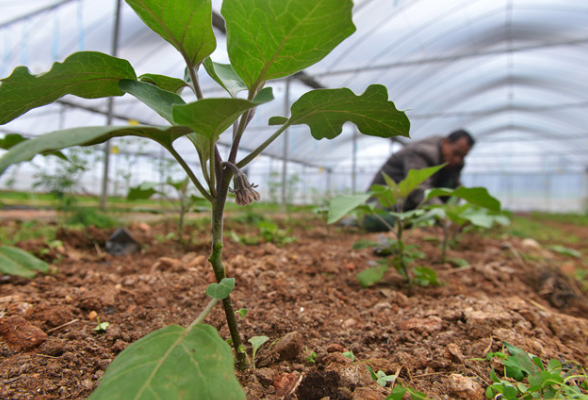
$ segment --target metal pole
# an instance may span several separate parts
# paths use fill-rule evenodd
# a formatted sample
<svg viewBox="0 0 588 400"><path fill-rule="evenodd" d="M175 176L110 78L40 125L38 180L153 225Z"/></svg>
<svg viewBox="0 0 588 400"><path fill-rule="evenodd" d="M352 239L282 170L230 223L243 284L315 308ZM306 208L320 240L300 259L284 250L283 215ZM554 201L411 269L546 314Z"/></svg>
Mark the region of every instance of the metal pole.
<svg viewBox="0 0 588 400"><path fill-rule="evenodd" d="M108 140L104 146L104 165L101 194L100 203L100 208L104 210L107 208L108 202L108 186L110 162L110 143ZM112 42L111 49L112 56L116 57L118 50L119 32L121 4L121 0L115 0L116 2L115 20L114 21ZM112 125L114 113L114 100L111 96L108 100L108 109L106 126Z"/></svg>
<svg viewBox="0 0 588 400"><path fill-rule="evenodd" d="M287 203L287 172L287 167L289 155L288 142L289 135L288 134L288 129L286 129L283 134L284 146L283 144L282 169L282 175L281 198L281 205L282 211L285 211ZM285 84L284 109L284 114L285 116L289 115L290 103L289 99L290 85L290 77L287 77Z"/></svg>

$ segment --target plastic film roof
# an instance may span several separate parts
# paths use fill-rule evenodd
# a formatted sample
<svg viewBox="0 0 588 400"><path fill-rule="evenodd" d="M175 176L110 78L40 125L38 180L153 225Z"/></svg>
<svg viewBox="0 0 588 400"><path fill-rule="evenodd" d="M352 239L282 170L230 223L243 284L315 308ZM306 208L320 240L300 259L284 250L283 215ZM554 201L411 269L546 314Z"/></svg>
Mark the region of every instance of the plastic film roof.
<svg viewBox="0 0 588 400"><path fill-rule="evenodd" d="M354 15L357 31L322 61L303 72L319 87L335 88L346 86L359 95L372 83L384 84L397 108L406 110L412 125L411 141L435 134L443 135L460 128L470 131L478 142L468 157L466 171L532 171L558 169L584 171L588 164L588 0L355 0ZM94 50L113 54L113 24L117 2L113 0L0 0L0 76L5 77L18 65L27 65L33 73L47 72L51 64L78 50ZM350 170L354 165L368 175L375 172L396 146L386 139L357 135L352 124L345 126L343 135L333 140L314 141L306 126L290 127L287 136L275 142L263 153L280 158L285 155L294 163L329 170ZM176 50L148 29L123 1L121 7L121 25L116 55L129 60L138 73L156 73L182 77L184 65ZM0 133L14 132L32 136L58 129L83 125L104 125L107 100L84 100L67 95L60 103L34 110L17 120L0 127ZM311 87L294 76L287 85L285 80L273 82L275 101L259 109L243 142L244 149L254 148L274 131L266 125L270 116L284 115L290 104ZM114 99L114 124L126 124L131 119L147 124L166 124L161 118L129 96ZM226 96L203 72L201 83L206 97ZM223 32L218 31L218 45L212 59L219 62L227 62ZM213 10L220 15L221 2L213 0ZM220 142L230 144L230 135L223 135ZM289 144L284 152L284 140Z"/></svg>

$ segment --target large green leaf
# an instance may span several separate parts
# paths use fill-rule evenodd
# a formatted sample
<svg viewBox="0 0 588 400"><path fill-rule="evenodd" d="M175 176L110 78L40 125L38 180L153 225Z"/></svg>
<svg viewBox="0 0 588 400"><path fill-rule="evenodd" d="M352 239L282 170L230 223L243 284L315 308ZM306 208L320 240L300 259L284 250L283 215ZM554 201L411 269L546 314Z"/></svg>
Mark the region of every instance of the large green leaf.
<svg viewBox="0 0 588 400"><path fill-rule="evenodd" d="M176 0L172 1L150 0L126 0L146 25L175 47L191 66L197 66L216 49L216 40L212 27L212 13L210 0Z"/></svg>
<svg viewBox="0 0 588 400"><path fill-rule="evenodd" d="M393 102L389 101L386 87L379 85L370 85L363 95L357 96L348 88L332 89L319 89L308 92L302 96L292 105L290 121L291 125L305 124L310 127L312 136L318 139L326 138L332 139L341 133L343 124L349 121L355 124L361 133L373 136L388 137L400 135L409 137L410 123L404 112L397 110ZM285 121L278 119L272 119L269 123L281 123Z"/></svg>
<svg viewBox="0 0 588 400"><path fill-rule="evenodd" d="M199 324L190 329L185 329L177 325L172 325L153 332L127 347L110 365L101 379L98 387L88 400L144 400L167 399L214 400L240 400L246 398L234 374L234 358L229 345L221 339L213 326Z"/></svg>
<svg viewBox="0 0 588 400"><path fill-rule="evenodd" d="M28 278L32 278L36 275L36 271L44 272L48 272L48 264L25 251L18 248L7 246L0 246L0 273Z"/></svg>
<svg viewBox="0 0 588 400"><path fill-rule="evenodd" d="M30 110L53 102L63 96L69 94L89 99L114 96L120 96L125 93L118 88L118 81L122 79L136 79L136 74L128 61L97 52L78 52L69 56L61 63L54 63L50 71L37 76L31 75L26 67L17 67L10 76L1 80L0 91L0 125L5 124Z"/></svg>
<svg viewBox="0 0 588 400"><path fill-rule="evenodd" d="M19 134L5 134L4 138L0 139L0 149L7 150L22 142L24 142L31 139L26 138ZM52 155L57 157L63 160L68 160L66 156L60 151L50 152L41 154L47 156Z"/></svg>
<svg viewBox="0 0 588 400"><path fill-rule="evenodd" d="M475 187L469 188L461 186L455 189L441 188L437 188L427 191L426 198L427 201L435 197L444 196L454 196L465 200L470 204L486 208L493 211L500 211L501 207L501 202L489 194L486 188L480 187Z"/></svg>
<svg viewBox="0 0 588 400"><path fill-rule="evenodd" d="M329 205L328 216L327 224L331 224L336 222L342 218L348 213L360 205L365 203L369 199L370 195L368 192L367 194L345 195L339 195L332 199Z"/></svg>
<svg viewBox="0 0 588 400"><path fill-rule="evenodd" d="M400 196L405 199L409 196L412 191L416 189L425 181L434 174L445 166L445 163L440 165L421 169L410 169L406 177L402 181L398 183L399 193Z"/></svg>
<svg viewBox="0 0 588 400"><path fill-rule="evenodd" d="M322 59L355 30L352 20L352 9L353 5L351 0L282 0L278 1L258 0L224 0L221 11L226 22L227 36L227 47L231 63L237 73L250 88L257 88L264 81L288 76L316 63Z"/></svg>
<svg viewBox="0 0 588 400"><path fill-rule="evenodd" d="M213 62L210 58L206 58L203 63L205 69L209 75L211 77L224 88L232 97L236 97L238 92L248 89L246 85L240 77L236 73L231 64L224 64Z"/></svg>
<svg viewBox="0 0 588 400"><path fill-rule="evenodd" d="M147 105L172 124L174 123L172 111L173 111L173 106L178 104L181 105L186 103L179 95L162 89L150 83L135 81L137 80L121 80L118 85L122 90L131 94Z"/></svg>
<svg viewBox="0 0 588 400"><path fill-rule="evenodd" d="M253 101L243 99L223 98L217 98L205 99L183 105L177 105L173 107L173 117L176 123L190 127L195 133L216 141L221 134L245 111L266 102L273 100L273 97L271 88L267 88Z"/></svg>
<svg viewBox="0 0 588 400"><path fill-rule="evenodd" d="M58 150L79 145L89 145L101 143L113 137L126 136L135 136L149 138L169 148L174 140L189 133L190 129L184 126L164 127L132 126L93 126L91 127L81 127L51 132L34 138L16 145L0 157L0 176L5 171L8 166L24 161L29 160L37 154Z"/></svg>

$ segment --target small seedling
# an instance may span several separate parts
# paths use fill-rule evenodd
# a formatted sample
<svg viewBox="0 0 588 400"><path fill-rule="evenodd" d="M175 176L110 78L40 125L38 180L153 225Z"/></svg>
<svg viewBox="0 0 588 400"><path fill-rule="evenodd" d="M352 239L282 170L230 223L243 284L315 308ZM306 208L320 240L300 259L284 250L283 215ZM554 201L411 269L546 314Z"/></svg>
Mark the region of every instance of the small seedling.
<svg viewBox="0 0 588 400"><path fill-rule="evenodd" d="M470 229L489 229L496 224L508 225L510 220L505 212L501 211L501 204L497 199L491 196L485 188L475 187L471 188L459 187L455 189L440 188L428 190L425 194L425 202L437 197L451 197L448 201L441 205L426 205L422 207L428 211L418 218L416 222L431 225L436 224L442 227L443 236L442 243L442 261L447 262L446 256L447 250L451 243L457 243L458 233L465 232ZM466 200L466 204L459 204L459 199Z"/></svg>
<svg viewBox="0 0 588 400"><path fill-rule="evenodd" d="M105 321L106 322L101 322L99 317L97 317L97 326L92 330L98 333L105 333L107 329L110 325L110 323Z"/></svg>
<svg viewBox="0 0 588 400"><path fill-rule="evenodd" d="M394 374L392 375L387 375L384 371L380 370L378 372L374 372L374 371L371 367L367 366L366 367L369 371L371 375L373 380L377 382L380 386L385 387L386 387L389 383L392 387L398 376L398 375Z"/></svg>
<svg viewBox="0 0 588 400"><path fill-rule="evenodd" d="M398 383L393 389L391 393L385 400L402 400L407 392L410 396L410 400L427 400L429 399L426 394L415 390L410 388L406 388Z"/></svg>
<svg viewBox="0 0 588 400"><path fill-rule="evenodd" d="M353 352L354 351L346 351L348 352L343 352L342 355L348 358L352 361L355 362L355 356Z"/></svg>
<svg viewBox="0 0 588 400"><path fill-rule="evenodd" d="M237 309L236 314L242 319L244 319L248 313L248 311L249 310L242 308L238 310Z"/></svg>
<svg viewBox="0 0 588 400"><path fill-rule="evenodd" d="M547 248L558 253L562 255L573 257L578 259L582 257L582 253L577 250L569 248L559 245L549 245L551 246L547 246Z"/></svg>
<svg viewBox="0 0 588 400"><path fill-rule="evenodd" d="M252 337L248 340L252 347L251 368L255 368L255 360L256 354L259 348L270 339L266 336L255 336L253 337Z"/></svg>
<svg viewBox="0 0 588 400"><path fill-rule="evenodd" d="M305 359L308 363L312 365L316 364L317 360L317 353L313 351L309 351L309 350L306 346L305 349L306 354L308 354L305 358Z"/></svg>

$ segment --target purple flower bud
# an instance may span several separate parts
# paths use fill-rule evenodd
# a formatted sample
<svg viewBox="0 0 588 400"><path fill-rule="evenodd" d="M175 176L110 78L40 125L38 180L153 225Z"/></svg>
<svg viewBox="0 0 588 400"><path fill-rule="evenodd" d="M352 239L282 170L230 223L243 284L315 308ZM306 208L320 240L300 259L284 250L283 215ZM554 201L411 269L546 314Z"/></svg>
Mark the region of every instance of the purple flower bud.
<svg viewBox="0 0 588 400"><path fill-rule="evenodd" d="M244 173L239 170L236 170L234 175L233 180L234 189L229 189L230 192L235 194L236 198L236 204L243 206L249 205L255 201L259 201L261 198L260 193L253 189L259 186L249 183L247 177Z"/></svg>

